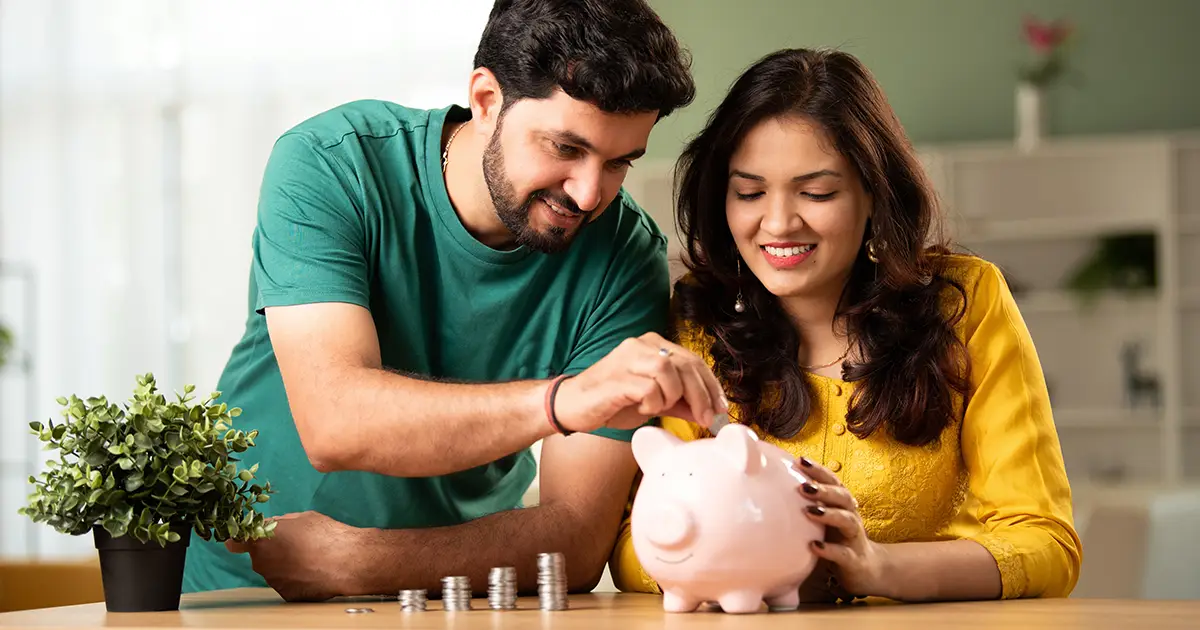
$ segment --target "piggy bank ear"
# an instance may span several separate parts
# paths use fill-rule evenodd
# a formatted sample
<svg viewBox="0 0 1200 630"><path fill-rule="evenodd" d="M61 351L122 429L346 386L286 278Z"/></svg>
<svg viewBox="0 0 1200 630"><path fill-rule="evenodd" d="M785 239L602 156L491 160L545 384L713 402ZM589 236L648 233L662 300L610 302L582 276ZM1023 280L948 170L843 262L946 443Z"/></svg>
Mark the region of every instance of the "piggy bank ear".
<svg viewBox="0 0 1200 630"><path fill-rule="evenodd" d="M758 473L764 469L766 465L765 459L759 447L759 439L750 428L740 424L730 424L720 429L715 439L720 446L719 452L739 472L752 475Z"/></svg>
<svg viewBox="0 0 1200 630"><path fill-rule="evenodd" d="M683 443L677 436L661 428L653 426L643 426L634 433L631 442L632 451L636 461L643 470L651 461L670 448Z"/></svg>

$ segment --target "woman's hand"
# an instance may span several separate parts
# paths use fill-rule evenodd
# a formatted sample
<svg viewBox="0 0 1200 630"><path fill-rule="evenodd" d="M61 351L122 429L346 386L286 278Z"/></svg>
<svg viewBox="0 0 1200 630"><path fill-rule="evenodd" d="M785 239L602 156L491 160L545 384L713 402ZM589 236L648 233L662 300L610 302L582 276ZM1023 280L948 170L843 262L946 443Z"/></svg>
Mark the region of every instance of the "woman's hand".
<svg viewBox="0 0 1200 630"><path fill-rule="evenodd" d="M857 501L832 472L822 466L802 457L793 466L811 480L797 490L818 504L809 507L807 514L813 521L826 525L826 540L813 542L814 554L834 565L832 572L837 584L829 584L834 592L841 591L852 597L889 596L885 578L887 559L886 547L870 540L867 535L857 509Z"/></svg>

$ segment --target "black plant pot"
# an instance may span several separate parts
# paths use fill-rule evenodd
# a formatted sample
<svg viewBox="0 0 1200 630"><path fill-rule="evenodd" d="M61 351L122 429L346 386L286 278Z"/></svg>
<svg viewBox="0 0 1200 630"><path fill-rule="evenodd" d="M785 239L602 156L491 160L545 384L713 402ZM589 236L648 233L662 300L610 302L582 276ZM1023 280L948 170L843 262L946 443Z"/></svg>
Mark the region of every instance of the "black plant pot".
<svg viewBox="0 0 1200 630"><path fill-rule="evenodd" d="M185 559L191 533L191 527L172 526L172 530L180 535L180 541L161 546L156 542L143 543L128 535L115 539L100 525L92 529L99 554L106 607L109 612L130 612L171 611L179 608Z"/></svg>

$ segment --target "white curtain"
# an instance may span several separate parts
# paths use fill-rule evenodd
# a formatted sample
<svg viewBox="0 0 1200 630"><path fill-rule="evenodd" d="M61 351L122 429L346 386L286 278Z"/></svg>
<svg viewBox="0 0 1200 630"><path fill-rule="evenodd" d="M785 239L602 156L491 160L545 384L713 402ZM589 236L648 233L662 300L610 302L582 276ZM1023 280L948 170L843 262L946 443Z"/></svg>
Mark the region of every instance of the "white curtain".
<svg viewBox="0 0 1200 630"><path fill-rule="evenodd" d="M56 396L72 394L128 398L135 374L153 371L165 389L180 389L188 382L207 392L214 384L245 319L251 235L260 174L275 137L299 121L348 100L380 98L426 108L464 102L473 53L492 0L255 0L0 0L0 320L11 328L31 370L24 372L20 360L0 372L0 556L81 554L91 549L91 537L68 538L15 514L29 490L27 479L46 458L27 429L28 421L57 417ZM27 278L33 279L33 304L27 303Z"/></svg>

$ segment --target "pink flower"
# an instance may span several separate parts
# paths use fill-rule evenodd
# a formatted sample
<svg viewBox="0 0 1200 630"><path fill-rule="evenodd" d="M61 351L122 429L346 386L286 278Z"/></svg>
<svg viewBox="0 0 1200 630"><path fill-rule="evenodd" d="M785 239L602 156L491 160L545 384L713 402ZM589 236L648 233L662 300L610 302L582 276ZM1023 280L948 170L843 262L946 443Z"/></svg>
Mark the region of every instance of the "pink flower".
<svg viewBox="0 0 1200 630"><path fill-rule="evenodd" d="M1043 54L1050 53L1066 39L1071 29L1070 24L1061 20L1057 20L1050 22L1041 22L1030 16L1026 16L1023 21L1025 38L1035 51Z"/></svg>

